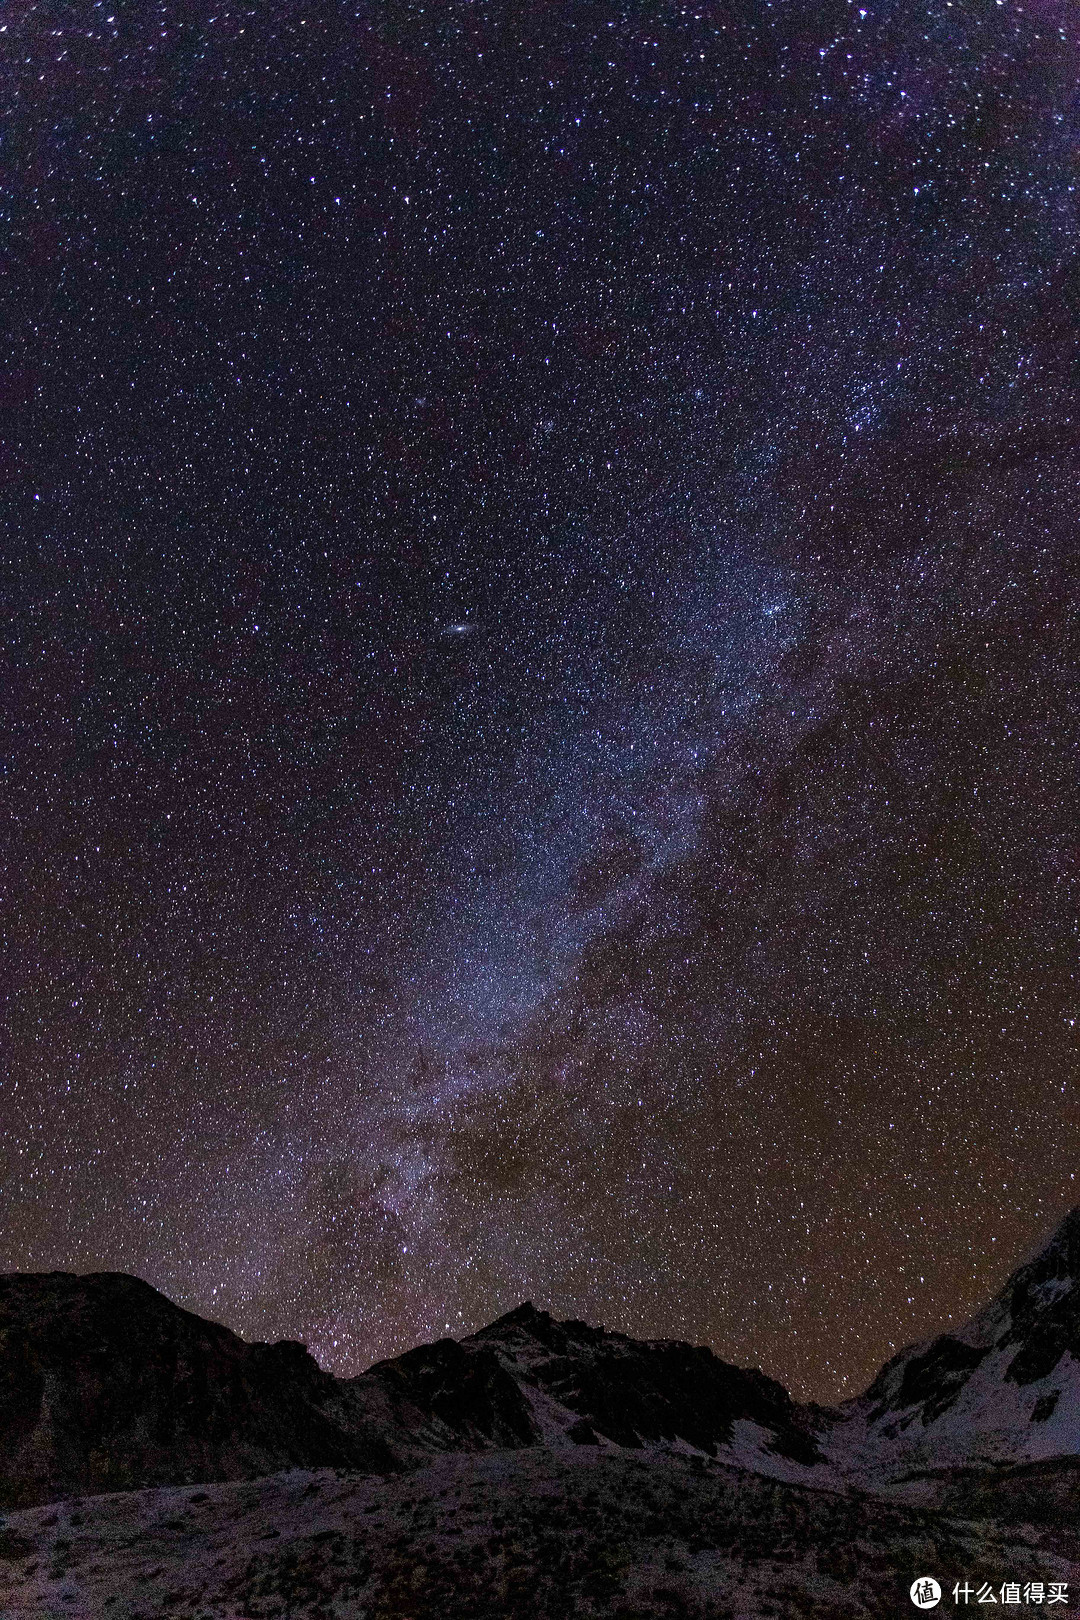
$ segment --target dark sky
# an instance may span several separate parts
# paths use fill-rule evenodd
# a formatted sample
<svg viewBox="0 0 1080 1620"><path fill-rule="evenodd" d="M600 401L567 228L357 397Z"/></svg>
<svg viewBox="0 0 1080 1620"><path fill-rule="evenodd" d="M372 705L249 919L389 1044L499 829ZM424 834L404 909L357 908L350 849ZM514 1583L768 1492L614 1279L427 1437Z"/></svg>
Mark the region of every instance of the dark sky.
<svg viewBox="0 0 1080 1620"><path fill-rule="evenodd" d="M1 32L4 350L0 383L3 638L0 1266L126 1270L249 1335L299 1337L338 1372L491 1318L523 1299L639 1335L688 1337L822 1399L857 1389L896 1347L965 1314L1080 1195L1077 1048L1080 861L1078 238L1080 26L1071 0L701 0L695 5L476 0L416 4L11 0Z"/></svg>

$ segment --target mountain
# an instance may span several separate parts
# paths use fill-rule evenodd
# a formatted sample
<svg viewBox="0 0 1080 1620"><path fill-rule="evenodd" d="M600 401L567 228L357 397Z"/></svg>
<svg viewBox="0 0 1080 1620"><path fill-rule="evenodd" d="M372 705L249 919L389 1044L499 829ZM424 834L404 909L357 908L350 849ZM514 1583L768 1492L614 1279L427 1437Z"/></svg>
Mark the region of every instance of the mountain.
<svg viewBox="0 0 1080 1620"><path fill-rule="evenodd" d="M634 1449L644 1446L683 1446L715 1456L720 1449L742 1448L756 1455L765 1472L802 1472L822 1463L809 1413L795 1404L782 1386L758 1371L733 1367L707 1349L676 1341L640 1341L577 1321L559 1321L527 1302L469 1338L423 1347L372 1368L362 1379L379 1378L417 1407L466 1434L492 1443L500 1430L503 1445L613 1444ZM486 1370L484 1385L500 1402L477 1433L477 1412L467 1413L461 1401L464 1389L479 1387L481 1367Z"/></svg>
<svg viewBox="0 0 1080 1620"><path fill-rule="evenodd" d="M907 1349L887 1364L864 1395L832 1411L798 1406L775 1381L679 1341L640 1341L523 1305L468 1338L426 1344L343 1381L321 1370L300 1344L255 1345L174 1305L142 1281L118 1274L0 1276L0 1616L12 1620L73 1613L83 1620L319 1620L362 1613L371 1620L560 1620L571 1614L606 1620L806 1620L838 1620L910 1612L910 1583L932 1574L945 1591L968 1578L1075 1596L1080 1572L1080 1214L1077 1210L966 1326Z"/></svg>
<svg viewBox="0 0 1080 1620"><path fill-rule="evenodd" d="M909 1477L930 1470L1003 1464L1034 1464L1056 1457L1080 1455L1080 1208L1065 1216L1047 1244L1013 1273L997 1297L959 1329L906 1348L885 1365L864 1394L843 1406L821 1443L828 1457L846 1472L877 1479Z"/></svg>
<svg viewBox="0 0 1080 1620"><path fill-rule="evenodd" d="M831 1412L801 1406L764 1373L730 1366L707 1349L669 1340L642 1341L523 1305L468 1338L425 1344L344 1381L324 1372L299 1343L248 1344L224 1327L180 1309L144 1282L119 1274L0 1275L0 1506L27 1507L69 1495L261 1477L289 1468L334 1468L381 1476L422 1467L441 1454L578 1449L697 1455L810 1489L875 1489L937 1474L959 1490L957 1470L1015 1469L1080 1456L1080 1215L1067 1215L1047 1245L1013 1274L999 1296L964 1327L902 1351L885 1366L864 1395ZM1073 1474L1056 1469L1054 1490L1073 1491Z"/></svg>
<svg viewBox="0 0 1080 1620"><path fill-rule="evenodd" d="M299 1343L247 1344L227 1329L179 1308L144 1282L123 1274L0 1275L0 1506L25 1507L75 1492L88 1494L159 1485L254 1478L297 1466L390 1474L443 1452L579 1445L683 1445L708 1452L738 1444L767 1471L798 1475L820 1462L808 1422L780 1385L762 1375L729 1366L707 1350L673 1342L645 1343L576 1322L562 1323L526 1304L470 1338L421 1346L347 1381L325 1373Z"/></svg>
<svg viewBox="0 0 1080 1620"><path fill-rule="evenodd" d="M394 1459L379 1432L343 1410L339 1382L321 1370L300 1343L246 1344L227 1329L180 1309L143 1281L121 1274L78 1275L0 1275L0 1505L17 1506L52 1500L69 1493L112 1491L154 1484L249 1477L295 1466L338 1466L368 1470L393 1467Z"/></svg>

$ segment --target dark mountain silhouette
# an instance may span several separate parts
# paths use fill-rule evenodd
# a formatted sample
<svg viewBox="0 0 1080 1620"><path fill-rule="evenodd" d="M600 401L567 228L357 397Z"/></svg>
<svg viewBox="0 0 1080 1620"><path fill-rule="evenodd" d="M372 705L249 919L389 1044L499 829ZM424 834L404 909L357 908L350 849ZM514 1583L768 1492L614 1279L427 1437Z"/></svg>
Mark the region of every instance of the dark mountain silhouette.
<svg viewBox="0 0 1080 1620"><path fill-rule="evenodd" d="M15 1506L51 1500L65 1494L112 1491L153 1484L250 1477L293 1466L329 1465L371 1470L394 1466L386 1441L357 1422L343 1422L339 1386L298 1343L247 1344L227 1329L179 1308L143 1281L121 1274L75 1275L0 1275L0 1505Z"/></svg>
<svg viewBox="0 0 1080 1620"><path fill-rule="evenodd" d="M813 1463L817 1454L805 1418L779 1385L762 1375L729 1366L707 1350L673 1342L643 1343L577 1322L562 1323L526 1304L470 1339L421 1346L350 1381L333 1378L298 1343L247 1344L227 1329L179 1308L144 1282L121 1274L0 1276L0 1506L29 1506L75 1492L87 1494L165 1484L253 1478L291 1467L334 1467L387 1474L442 1452L608 1442L632 1447L680 1440L711 1453L731 1439L734 1421L748 1419L778 1454Z"/></svg>
<svg viewBox="0 0 1080 1620"><path fill-rule="evenodd" d="M575 1448L695 1453L802 1486L839 1489L985 1466L1021 1466L1080 1454L1080 1209L1067 1216L1049 1242L965 1328L904 1351L884 1367L865 1395L833 1412L801 1407L763 1373L730 1366L707 1349L673 1341L640 1341L523 1305L472 1336L419 1347L342 1381L321 1370L300 1343L248 1344L224 1327L182 1310L145 1283L121 1274L0 1275L0 1505L18 1509L58 1498L160 1485L249 1479L291 1468L333 1468L386 1476L446 1453Z"/></svg>

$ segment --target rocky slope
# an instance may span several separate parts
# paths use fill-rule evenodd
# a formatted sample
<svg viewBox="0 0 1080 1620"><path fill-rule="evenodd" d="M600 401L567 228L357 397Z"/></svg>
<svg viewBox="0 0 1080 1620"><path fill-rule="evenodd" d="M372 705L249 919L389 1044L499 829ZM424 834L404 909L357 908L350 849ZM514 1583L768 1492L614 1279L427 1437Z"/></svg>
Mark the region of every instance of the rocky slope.
<svg viewBox="0 0 1080 1620"><path fill-rule="evenodd" d="M896 1479L935 1470L1035 1463L1050 1458L1080 1455L1080 1208L1066 1216L1043 1249L1014 1272L998 1296L959 1330L907 1348L884 1366L864 1395L846 1404L820 1443L835 1464L868 1480Z"/></svg>
<svg viewBox="0 0 1080 1620"><path fill-rule="evenodd" d="M1058 1525L1005 1522L784 1482L697 1456L592 1446L535 1447L443 1455L413 1472L387 1477L295 1472L247 1483L103 1496L10 1514L0 1533L0 1612L6 1620L257 1620L606 1620L843 1620L915 1613L906 1594L916 1575L934 1574L948 1591L956 1580L1063 1582L1073 1603L1080 1574L1079 1518Z"/></svg>
<svg viewBox="0 0 1080 1620"><path fill-rule="evenodd" d="M697 1449L711 1456L734 1449L756 1455L767 1471L799 1478L822 1462L809 1414L793 1402L781 1385L757 1371L730 1366L707 1349L675 1341L640 1341L577 1321L558 1321L527 1302L470 1338L423 1347L371 1369L357 1384L376 1377L464 1437L507 1445L613 1444L630 1448L669 1446ZM464 1393L482 1383L488 1393L482 1430L477 1433L477 1407L466 1407Z"/></svg>
<svg viewBox="0 0 1080 1620"><path fill-rule="evenodd" d="M108 1491L152 1484L250 1477L292 1466L335 1466L384 1470L395 1463L378 1424L345 1407L338 1381L322 1371L300 1343L246 1344L227 1329L182 1310L140 1280L120 1274L77 1275L0 1275L0 1506L18 1506L53 1500L68 1493Z"/></svg>

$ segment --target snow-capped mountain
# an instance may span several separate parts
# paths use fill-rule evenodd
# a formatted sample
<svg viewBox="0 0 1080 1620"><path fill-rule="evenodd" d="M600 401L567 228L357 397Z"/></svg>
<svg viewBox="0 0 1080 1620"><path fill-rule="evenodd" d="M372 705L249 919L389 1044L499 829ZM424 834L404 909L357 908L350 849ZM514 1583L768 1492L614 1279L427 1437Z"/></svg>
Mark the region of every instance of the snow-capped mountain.
<svg viewBox="0 0 1080 1620"><path fill-rule="evenodd" d="M694 1455L815 1489L875 1488L930 1473L1080 1457L1080 1213L1067 1215L1046 1247L1014 1273L999 1296L960 1330L906 1349L885 1366L864 1395L831 1412L802 1407L764 1373L730 1366L707 1349L673 1341L640 1341L523 1305L474 1335L418 1347L346 1381L323 1372L300 1344L248 1345L227 1329L178 1308L143 1282L117 1274L0 1276L0 1506L27 1507L69 1494L256 1478L286 1468L337 1468L382 1476L423 1466L443 1453L586 1448Z"/></svg>
<svg viewBox="0 0 1080 1620"><path fill-rule="evenodd" d="M897 1478L930 1470L1006 1463L1017 1464L1080 1454L1080 1211L1066 1215L1047 1244L1014 1272L998 1296L961 1328L904 1349L884 1366L865 1393L842 1407L821 1441L823 1451L844 1470L872 1478Z"/></svg>
<svg viewBox="0 0 1080 1620"><path fill-rule="evenodd" d="M559 1321L527 1302L469 1338L422 1347L372 1369L362 1379L384 1379L395 1394L464 1435L471 1429L475 1439L497 1444L495 1411L477 1433L477 1413L466 1414L461 1397L464 1386L478 1387L482 1368L490 1401L497 1391L503 1445L614 1445L631 1449L670 1448L739 1460L777 1477L804 1481L824 1465L809 1413L794 1402L781 1385L760 1372L731 1366L707 1349L676 1341L640 1341L577 1321Z"/></svg>

